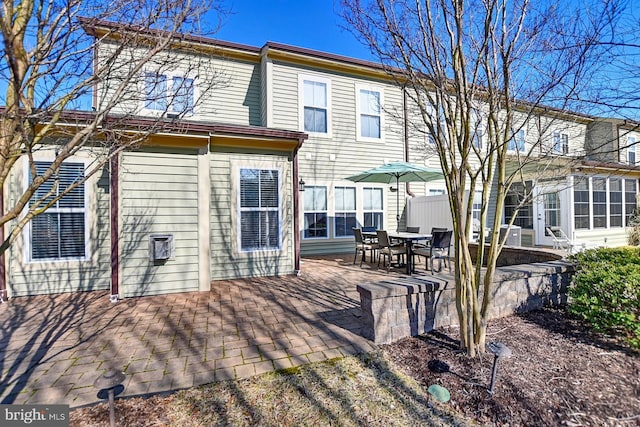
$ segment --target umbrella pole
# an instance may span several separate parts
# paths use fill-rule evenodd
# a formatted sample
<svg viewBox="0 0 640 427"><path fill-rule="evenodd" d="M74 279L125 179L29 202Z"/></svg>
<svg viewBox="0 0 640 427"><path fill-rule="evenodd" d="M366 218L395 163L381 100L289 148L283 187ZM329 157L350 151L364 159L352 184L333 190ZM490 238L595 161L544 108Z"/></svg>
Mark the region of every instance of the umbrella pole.
<svg viewBox="0 0 640 427"><path fill-rule="evenodd" d="M396 232L399 232L400 219L399 202L399 178L400 177L396 176L396 197L397 199L396 204L397 204L396 208L397 212L396 216L397 224Z"/></svg>

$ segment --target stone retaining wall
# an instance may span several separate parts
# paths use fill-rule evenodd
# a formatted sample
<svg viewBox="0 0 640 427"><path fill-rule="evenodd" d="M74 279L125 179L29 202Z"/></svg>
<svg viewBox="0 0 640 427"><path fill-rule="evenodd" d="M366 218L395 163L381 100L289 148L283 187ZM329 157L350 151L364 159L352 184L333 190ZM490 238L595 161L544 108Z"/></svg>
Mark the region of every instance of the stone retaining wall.
<svg viewBox="0 0 640 427"><path fill-rule="evenodd" d="M409 336L416 336L440 327L458 325L458 318L455 300L455 285L453 277L448 275L422 275L393 280L362 284L357 286L361 302L362 335L378 344L390 343ZM542 263L514 265L497 268L492 288L493 300L490 318L504 317L517 312L525 312L551 304L561 304L566 302L567 289L574 270L572 265L565 261L551 261Z"/></svg>

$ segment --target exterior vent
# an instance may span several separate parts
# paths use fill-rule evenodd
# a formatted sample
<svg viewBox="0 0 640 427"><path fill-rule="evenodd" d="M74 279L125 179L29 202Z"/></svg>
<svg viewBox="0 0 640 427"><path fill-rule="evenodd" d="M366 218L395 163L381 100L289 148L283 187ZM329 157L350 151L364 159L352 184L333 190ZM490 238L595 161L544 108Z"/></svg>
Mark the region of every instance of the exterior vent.
<svg viewBox="0 0 640 427"><path fill-rule="evenodd" d="M164 262L168 260L174 259L174 243L173 234L156 234L150 235L149 246L149 252L150 260L154 262Z"/></svg>

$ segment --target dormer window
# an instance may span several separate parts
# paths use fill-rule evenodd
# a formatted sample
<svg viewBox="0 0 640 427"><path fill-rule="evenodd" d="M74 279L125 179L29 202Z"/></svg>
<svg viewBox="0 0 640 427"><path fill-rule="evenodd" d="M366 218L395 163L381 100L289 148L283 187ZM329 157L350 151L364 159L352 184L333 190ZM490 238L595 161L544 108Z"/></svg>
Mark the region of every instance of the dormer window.
<svg viewBox="0 0 640 427"><path fill-rule="evenodd" d="M147 110L161 113L166 112L169 114L189 114L193 113L195 96L194 91L194 79L181 76L172 76L151 72L146 72L144 76L144 108Z"/></svg>

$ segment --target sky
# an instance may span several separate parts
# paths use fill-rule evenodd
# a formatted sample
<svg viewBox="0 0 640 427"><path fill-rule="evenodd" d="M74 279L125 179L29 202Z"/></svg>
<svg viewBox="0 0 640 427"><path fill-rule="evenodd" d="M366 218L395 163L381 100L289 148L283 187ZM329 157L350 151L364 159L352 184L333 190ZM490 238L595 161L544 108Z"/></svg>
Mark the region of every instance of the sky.
<svg viewBox="0 0 640 427"><path fill-rule="evenodd" d="M340 6L338 1L332 0L223 0L225 5L232 10L220 30L213 37L217 39L261 47L268 41L281 43L362 59L371 60L372 58L365 47L358 42L353 35L341 27L342 20L338 14Z"/></svg>

